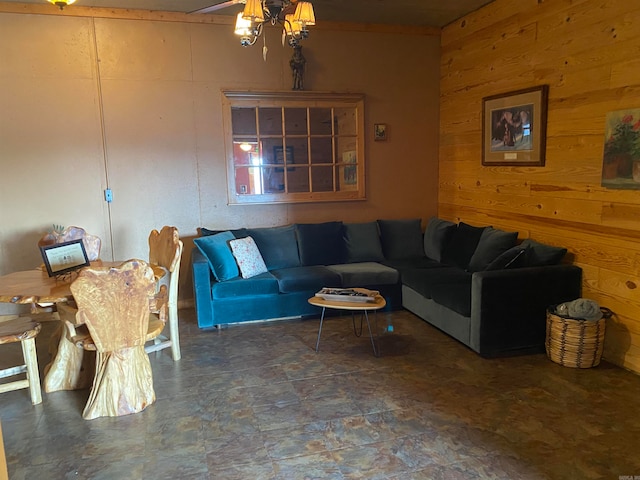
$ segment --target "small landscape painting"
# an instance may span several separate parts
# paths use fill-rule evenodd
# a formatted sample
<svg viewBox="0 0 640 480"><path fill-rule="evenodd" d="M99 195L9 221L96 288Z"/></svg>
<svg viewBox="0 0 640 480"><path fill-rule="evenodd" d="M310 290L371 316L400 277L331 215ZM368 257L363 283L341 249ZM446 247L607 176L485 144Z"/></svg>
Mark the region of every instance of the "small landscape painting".
<svg viewBox="0 0 640 480"><path fill-rule="evenodd" d="M608 112L606 119L602 173L601 185L606 188L617 189L629 189L640 190L640 108Z"/></svg>

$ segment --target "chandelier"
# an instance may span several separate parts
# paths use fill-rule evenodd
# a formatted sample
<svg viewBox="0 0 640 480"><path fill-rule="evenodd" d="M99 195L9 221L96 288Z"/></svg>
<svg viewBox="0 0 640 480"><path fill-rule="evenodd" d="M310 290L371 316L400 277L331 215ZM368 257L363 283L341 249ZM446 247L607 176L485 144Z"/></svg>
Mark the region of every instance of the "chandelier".
<svg viewBox="0 0 640 480"><path fill-rule="evenodd" d="M252 46L262 34L263 26L267 22L274 26L279 23L283 28L283 45L286 38L290 47L297 47L300 41L308 37L309 33L307 27L315 24L315 18L312 2L293 0L247 0L243 11L237 14L235 29L235 34L240 36L241 46Z"/></svg>

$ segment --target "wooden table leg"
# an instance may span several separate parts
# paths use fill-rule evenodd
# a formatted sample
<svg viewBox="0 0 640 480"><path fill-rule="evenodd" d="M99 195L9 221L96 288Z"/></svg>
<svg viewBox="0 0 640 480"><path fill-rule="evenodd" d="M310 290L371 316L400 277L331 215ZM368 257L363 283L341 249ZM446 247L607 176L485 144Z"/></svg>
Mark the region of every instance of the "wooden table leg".
<svg viewBox="0 0 640 480"><path fill-rule="evenodd" d="M62 390L70 390L91 388L95 367L95 352L89 352L77 346L68 338L64 323L75 310L59 304L58 309L60 316L60 326L52 338L55 346L55 339L59 338L57 349L51 346L50 351L55 351L52 360L44 369L45 376L43 384L45 392L49 393Z"/></svg>

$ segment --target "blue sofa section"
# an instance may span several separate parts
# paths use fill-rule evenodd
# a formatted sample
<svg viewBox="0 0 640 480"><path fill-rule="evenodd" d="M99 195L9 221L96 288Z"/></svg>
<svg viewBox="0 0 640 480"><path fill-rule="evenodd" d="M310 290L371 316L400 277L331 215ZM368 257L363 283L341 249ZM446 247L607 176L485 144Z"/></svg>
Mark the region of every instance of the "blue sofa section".
<svg viewBox="0 0 640 480"><path fill-rule="evenodd" d="M362 287L380 291L387 301L387 309L406 308L485 357L544 351L546 310L548 306L580 298L582 274L580 267L561 263L567 249L542 244L528 239L518 244L518 234L488 227L475 227L461 222L457 224L434 217L430 219L423 234L420 219L390 220L362 223L327 222L219 232L202 228L191 257L198 326L204 328L241 322L313 315L320 313L306 301L323 287ZM259 264L264 271L250 278L243 278L243 258L235 258L230 247L234 240L252 238L256 246L251 262Z"/></svg>
<svg viewBox="0 0 640 480"><path fill-rule="evenodd" d="M201 228L201 237L195 239L196 247L191 256L196 311L199 327L204 328L242 322L318 314L318 309L306 301L323 287L361 287L380 291L387 301L387 309L401 308L401 287L398 271L380 262L384 260L377 222L359 223L326 222L315 224L298 224L280 227L248 229L220 232ZM243 278L235 263L228 245L231 239L252 237L268 271L249 278Z"/></svg>

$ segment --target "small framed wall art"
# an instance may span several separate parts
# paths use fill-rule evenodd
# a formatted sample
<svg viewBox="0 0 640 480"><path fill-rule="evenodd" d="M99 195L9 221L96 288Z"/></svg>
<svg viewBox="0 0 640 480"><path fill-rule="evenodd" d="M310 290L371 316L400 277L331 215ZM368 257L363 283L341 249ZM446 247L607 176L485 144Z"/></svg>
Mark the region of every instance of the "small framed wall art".
<svg viewBox="0 0 640 480"><path fill-rule="evenodd" d="M374 125L374 140L377 141L386 141L387 139L387 124L378 123Z"/></svg>
<svg viewBox="0 0 640 480"><path fill-rule="evenodd" d="M544 166L545 162L548 85L543 85L535 87L487 97L483 98L482 131L482 141L483 151L482 164L486 166L497 165L520 166Z"/></svg>

